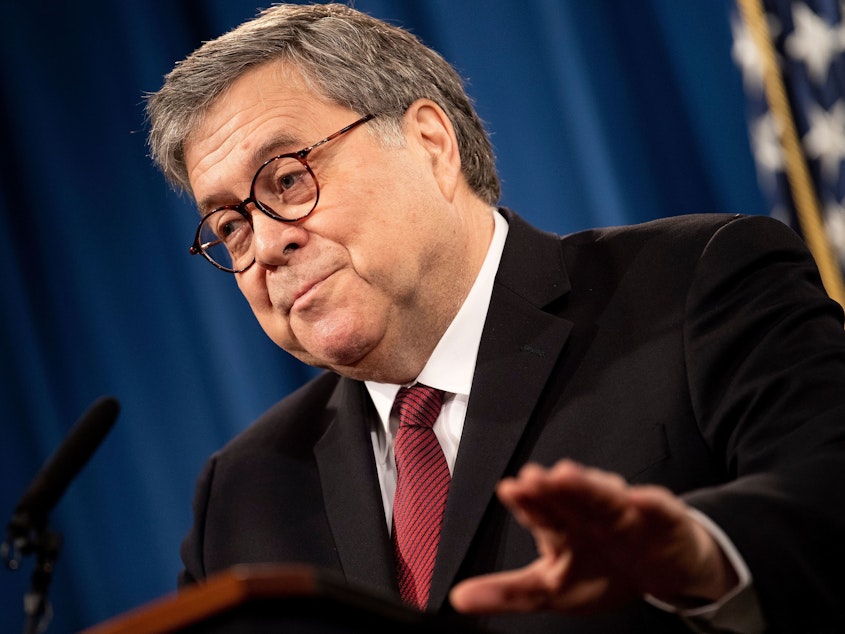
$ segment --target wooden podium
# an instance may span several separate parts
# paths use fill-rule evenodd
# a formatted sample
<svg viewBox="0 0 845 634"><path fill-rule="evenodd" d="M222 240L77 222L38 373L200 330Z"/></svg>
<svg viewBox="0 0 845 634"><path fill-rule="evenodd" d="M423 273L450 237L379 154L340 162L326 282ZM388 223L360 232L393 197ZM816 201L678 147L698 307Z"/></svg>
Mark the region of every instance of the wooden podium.
<svg viewBox="0 0 845 634"><path fill-rule="evenodd" d="M453 619L416 611L388 597L382 597L350 586L338 577L306 565L267 564L235 567L211 577L206 581L183 589L87 629L79 634L219 634L332 633L373 631L466 633L482 631L457 617Z"/></svg>

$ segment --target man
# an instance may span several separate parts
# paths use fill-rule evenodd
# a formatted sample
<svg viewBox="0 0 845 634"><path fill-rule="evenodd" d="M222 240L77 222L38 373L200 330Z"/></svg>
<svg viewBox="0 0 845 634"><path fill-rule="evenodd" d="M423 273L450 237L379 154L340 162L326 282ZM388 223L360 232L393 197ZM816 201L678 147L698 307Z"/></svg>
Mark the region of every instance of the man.
<svg viewBox="0 0 845 634"><path fill-rule="evenodd" d="M724 631L829 631L841 621L844 511L845 347L841 309L824 294L811 258L793 232L771 219L734 216L689 216L559 238L536 230L511 211L495 207L500 192L490 144L454 70L410 34L341 5L279 6L202 47L178 65L148 102L152 155L171 181L195 196L202 218L192 250L233 275L268 337L299 360L329 370L272 408L208 462L198 484L193 528L182 546L185 583L241 563L296 560L339 572L351 583L395 596L429 611L476 614L493 631L627 632ZM408 507L420 487L403 478L405 393L439 394L419 408L437 437L430 454L444 487L420 508ZM433 571L411 560L407 523L427 517ZM443 516L427 516L445 498Z"/></svg>

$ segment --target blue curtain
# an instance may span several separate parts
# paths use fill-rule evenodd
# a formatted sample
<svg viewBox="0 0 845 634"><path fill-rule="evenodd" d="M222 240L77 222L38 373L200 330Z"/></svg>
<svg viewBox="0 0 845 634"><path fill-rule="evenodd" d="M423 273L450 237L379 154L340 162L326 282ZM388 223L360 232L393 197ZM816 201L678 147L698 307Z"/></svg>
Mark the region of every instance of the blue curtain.
<svg viewBox="0 0 845 634"><path fill-rule="evenodd" d="M3 0L0 4L0 110L0 214L0 268L3 272L0 403L0 520L3 529L22 491L88 405L103 393L116 396L123 405L116 426L51 514L51 526L65 537L51 591L55 615L50 632L76 631L175 590L180 540L189 527L194 481L206 457L274 402L315 374L269 343L231 279L187 252L197 220L189 200L172 192L147 159L142 95L158 88L170 67L201 43L253 16L260 7L243 0ZM592 226L637 222L668 215L704 211L766 213L749 147L741 77L731 57L730 2L527 0L355 0L357 8L408 27L458 67L492 135L504 184L503 202L546 230L565 233ZM0 570L0 632L20 632L32 561L16 572Z"/></svg>

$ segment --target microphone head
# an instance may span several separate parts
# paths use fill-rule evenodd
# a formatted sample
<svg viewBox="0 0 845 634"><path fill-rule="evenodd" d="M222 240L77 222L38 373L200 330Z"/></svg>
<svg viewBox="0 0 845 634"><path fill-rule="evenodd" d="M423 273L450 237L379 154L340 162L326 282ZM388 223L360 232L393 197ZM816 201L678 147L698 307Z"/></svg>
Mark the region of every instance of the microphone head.
<svg viewBox="0 0 845 634"><path fill-rule="evenodd" d="M105 395L94 402L71 429L56 451L37 474L18 502L7 528L7 538L0 546L0 556L6 563L7 567L14 570L18 568L21 555L36 551L52 561L57 555L61 540L60 534L47 530L47 517L70 483L88 460L113 426L119 412L118 400Z"/></svg>
<svg viewBox="0 0 845 634"><path fill-rule="evenodd" d="M71 429L54 454L43 466L22 496L15 510L15 515L27 514L32 522L44 522L48 514L60 499L69 484L87 462L113 426L117 418L120 407L117 400L110 396L103 396L96 400L85 412Z"/></svg>

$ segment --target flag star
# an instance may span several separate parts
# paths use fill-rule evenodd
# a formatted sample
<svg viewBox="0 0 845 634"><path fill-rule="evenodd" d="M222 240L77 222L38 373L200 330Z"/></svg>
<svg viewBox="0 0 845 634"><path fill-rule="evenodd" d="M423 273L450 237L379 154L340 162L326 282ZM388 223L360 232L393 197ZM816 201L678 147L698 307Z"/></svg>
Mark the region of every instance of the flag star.
<svg viewBox="0 0 845 634"><path fill-rule="evenodd" d="M732 57L742 72L743 79L746 89L754 89L762 92L763 80L763 62L761 54L754 42L749 30L744 22L734 17L731 21L731 27L733 35Z"/></svg>
<svg viewBox="0 0 845 634"><path fill-rule="evenodd" d="M784 165L782 149L780 143L779 127L771 112L767 111L764 115L759 117L750 124L750 131L753 153L760 167L768 173L773 173L782 170Z"/></svg>
<svg viewBox="0 0 845 634"><path fill-rule="evenodd" d="M762 91L765 66L763 55L757 46L745 21L736 18L734 14L731 24L733 38L732 57L741 70L746 90L750 87L758 88ZM776 16L766 13L766 23L769 39L773 40L781 34L782 30L781 21Z"/></svg>
<svg viewBox="0 0 845 634"><path fill-rule="evenodd" d="M793 18L795 27L793 33L788 36L785 43L785 49L791 56L804 62L812 79L820 84L826 80L831 62L834 57L845 49L845 21L837 25L830 25L817 15L805 3L794 3L793 8Z"/></svg>
<svg viewBox="0 0 845 634"><path fill-rule="evenodd" d="M832 248L842 265L845 266L845 204L842 202L833 202L826 205L825 212L825 232Z"/></svg>
<svg viewBox="0 0 845 634"><path fill-rule="evenodd" d="M817 106L813 106L809 111L810 128L803 138L803 143L808 156L821 162L823 176L830 181L838 177L841 163L845 157L845 100L839 99L828 112Z"/></svg>

